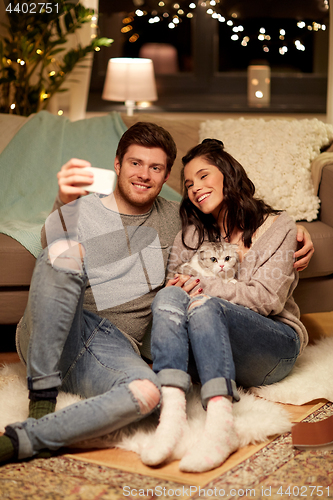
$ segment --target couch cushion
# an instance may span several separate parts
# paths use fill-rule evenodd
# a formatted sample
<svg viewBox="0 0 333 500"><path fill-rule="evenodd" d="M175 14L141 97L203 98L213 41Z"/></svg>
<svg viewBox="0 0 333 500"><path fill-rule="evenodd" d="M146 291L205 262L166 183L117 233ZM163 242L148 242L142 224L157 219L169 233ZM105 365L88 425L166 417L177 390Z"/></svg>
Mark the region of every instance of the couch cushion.
<svg viewBox="0 0 333 500"><path fill-rule="evenodd" d="M25 310L28 299L28 290L23 289L12 291L9 287L7 291L0 291L0 301L1 305L0 314L0 325L13 324L17 324L23 315ZM3 333L3 328L0 329L1 333Z"/></svg>
<svg viewBox="0 0 333 500"><path fill-rule="evenodd" d="M310 223L302 221L300 222L309 232L313 241L315 250L314 254L308 266L304 271L300 272L300 279L327 276L333 274L333 228L320 221L314 221Z"/></svg>
<svg viewBox="0 0 333 500"><path fill-rule="evenodd" d="M325 166L322 171L322 176L319 191L319 196L321 200L320 220L329 225L333 227L333 163Z"/></svg>
<svg viewBox="0 0 333 500"><path fill-rule="evenodd" d="M0 113L0 153L2 152L15 135L19 130L33 115L29 117L25 117L17 115L5 114Z"/></svg>
<svg viewBox="0 0 333 500"><path fill-rule="evenodd" d="M256 195L264 200L273 207L280 210L286 210L293 220L304 220L311 221L317 219L320 205L320 201L314 192L314 188L311 173L311 162L320 155L320 147L329 143L333 140L333 125L324 123L317 119L291 120L281 119L267 120L238 118L240 119L208 120L200 125L200 140L207 138L219 139L224 142L227 151L242 164L256 188Z"/></svg>
<svg viewBox="0 0 333 500"><path fill-rule="evenodd" d="M300 309L301 314L307 314L332 311L333 309L333 279L329 277L322 277L318 278L304 279L299 282L293 294L295 300Z"/></svg>
<svg viewBox="0 0 333 500"><path fill-rule="evenodd" d="M31 253L26 250L22 245L12 238L4 234L0 233L0 286L29 286L30 284L32 274L36 260Z"/></svg>

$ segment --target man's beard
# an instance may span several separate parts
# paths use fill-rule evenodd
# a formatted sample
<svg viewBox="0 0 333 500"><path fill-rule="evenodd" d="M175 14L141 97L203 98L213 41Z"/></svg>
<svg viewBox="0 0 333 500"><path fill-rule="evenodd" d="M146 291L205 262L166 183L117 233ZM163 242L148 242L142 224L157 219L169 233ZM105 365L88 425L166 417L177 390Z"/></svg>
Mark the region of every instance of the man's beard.
<svg viewBox="0 0 333 500"><path fill-rule="evenodd" d="M141 195L138 193L133 193L131 190L131 184L136 183L140 184L141 181L130 181L127 183L123 182L119 175L118 182L118 190L121 197L125 202L133 205L139 207L144 206L154 201L158 193L155 195L152 193L156 191L151 187L145 192L144 190Z"/></svg>

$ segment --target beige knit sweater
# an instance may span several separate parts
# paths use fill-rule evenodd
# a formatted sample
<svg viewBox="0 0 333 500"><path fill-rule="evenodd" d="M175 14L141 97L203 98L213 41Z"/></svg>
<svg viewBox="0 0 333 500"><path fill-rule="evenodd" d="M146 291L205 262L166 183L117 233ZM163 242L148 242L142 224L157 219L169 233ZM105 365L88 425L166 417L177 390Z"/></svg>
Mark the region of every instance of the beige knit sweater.
<svg viewBox="0 0 333 500"><path fill-rule="evenodd" d="M214 277L200 277L200 286L206 294L228 300L233 303L247 307L260 314L288 324L296 331L300 339L301 353L308 342L308 335L304 326L301 322L299 309L292 296L294 290L298 282L298 274L293 267L294 260L293 255L296 249L296 225L287 214L283 211L267 229L256 238L240 264L236 283L226 282ZM170 257L168 268L168 278L173 277L175 270L181 263L189 261L193 255L194 251L186 249L182 243L180 231L176 237ZM193 225L186 232L185 242L193 248L197 241L197 234Z"/></svg>

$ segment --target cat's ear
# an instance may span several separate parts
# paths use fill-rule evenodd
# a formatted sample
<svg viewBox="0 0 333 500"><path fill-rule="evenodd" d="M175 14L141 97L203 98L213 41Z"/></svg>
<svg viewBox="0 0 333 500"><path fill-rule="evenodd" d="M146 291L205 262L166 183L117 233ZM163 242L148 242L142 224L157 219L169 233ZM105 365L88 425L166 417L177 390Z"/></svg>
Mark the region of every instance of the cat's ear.
<svg viewBox="0 0 333 500"><path fill-rule="evenodd" d="M204 250L203 251L209 248L210 246L210 244L206 241L204 241L200 247L200 250Z"/></svg>

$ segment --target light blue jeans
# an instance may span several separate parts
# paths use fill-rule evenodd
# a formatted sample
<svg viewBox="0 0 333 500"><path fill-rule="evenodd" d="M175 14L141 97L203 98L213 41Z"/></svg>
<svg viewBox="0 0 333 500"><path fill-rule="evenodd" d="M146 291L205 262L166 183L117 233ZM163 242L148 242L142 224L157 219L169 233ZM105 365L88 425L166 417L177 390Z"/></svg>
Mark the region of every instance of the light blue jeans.
<svg viewBox="0 0 333 500"><path fill-rule="evenodd" d="M219 395L232 396L234 401L239 400L236 384L247 387L269 384L279 381L288 375L296 360L300 349L299 337L292 327L270 317L265 317L249 309L215 297L199 296L192 298L179 287L166 287L157 293L152 306L153 315L152 342L153 369L158 375L161 385L178 387L186 392L190 385L190 350L192 350L195 363L202 387L201 392L202 401L204 408L210 398Z"/></svg>
<svg viewBox="0 0 333 500"><path fill-rule="evenodd" d="M143 379L151 381L156 387L160 388L156 375L135 351L130 341L113 325L107 320L87 311L82 307L87 278L85 272L76 271L52 266L48 258L47 250L44 250L37 260L31 284L28 304L18 332L18 348L27 365L28 385L30 389L47 389L58 387L64 391L79 395L87 399L37 420L29 418L24 422L8 426L16 431L18 439L18 459L32 456L46 448L53 450L83 440L100 436L113 431L146 416L141 413L139 404L129 387L130 382Z"/></svg>

